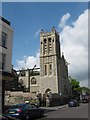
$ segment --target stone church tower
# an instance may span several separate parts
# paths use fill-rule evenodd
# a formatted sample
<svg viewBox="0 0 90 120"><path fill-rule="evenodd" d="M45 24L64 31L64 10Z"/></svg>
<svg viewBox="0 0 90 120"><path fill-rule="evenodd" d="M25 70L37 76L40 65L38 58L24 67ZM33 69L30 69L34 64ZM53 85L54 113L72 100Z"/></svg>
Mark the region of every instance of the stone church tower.
<svg viewBox="0 0 90 120"><path fill-rule="evenodd" d="M32 69L26 70L20 70L20 72L24 72L25 73L24 75L20 74L19 75L19 81L22 80L25 87L30 90L30 92L35 94L35 95L40 93L43 97L43 95L49 95L46 93L51 93L53 97L55 97L60 98L60 97L64 98L68 98L71 92L71 88L70 83L68 79L68 65L65 59L64 54L61 54L59 33L54 29L54 26L50 32L46 32L42 30L40 33L40 69L39 74L34 75L36 74L31 75L31 73L29 72L33 71L34 74L35 70L38 72L37 69Z"/></svg>
<svg viewBox="0 0 90 120"><path fill-rule="evenodd" d="M55 93L59 95L63 94L63 95L67 94L68 91L69 93L69 88L68 75L68 71L65 58L64 59L64 55L61 56L60 43L59 34L60 33L56 32L54 26L50 32L44 32L43 29L40 33L40 78L41 76L40 85L40 89L41 93L45 93L51 91L53 93Z"/></svg>

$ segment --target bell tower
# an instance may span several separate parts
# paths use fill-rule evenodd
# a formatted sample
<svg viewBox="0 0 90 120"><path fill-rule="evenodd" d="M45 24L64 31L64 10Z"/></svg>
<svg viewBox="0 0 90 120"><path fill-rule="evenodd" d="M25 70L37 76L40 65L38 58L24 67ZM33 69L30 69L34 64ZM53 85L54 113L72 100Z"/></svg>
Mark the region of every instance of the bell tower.
<svg viewBox="0 0 90 120"><path fill-rule="evenodd" d="M56 76L57 74L58 67L58 63L60 60L61 55L60 48L59 35L56 31L54 27L53 27L51 31L52 32L44 32L43 29L40 33L40 69L41 67L40 73L41 77L48 76Z"/></svg>
<svg viewBox="0 0 90 120"><path fill-rule="evenodd" d="M55 29L54 26L50 32L46 32L42 30L40 33L40 70L41 84L40 82L41 86L41 92L44 93L46 88L49 89L47 88L52 89L50 90L54 93L58 93L59 91L59 78L60 74L59 76L60 72L59 73L60 69L60 59L61 57L60 44L58 31L57 33Z"/></svg>

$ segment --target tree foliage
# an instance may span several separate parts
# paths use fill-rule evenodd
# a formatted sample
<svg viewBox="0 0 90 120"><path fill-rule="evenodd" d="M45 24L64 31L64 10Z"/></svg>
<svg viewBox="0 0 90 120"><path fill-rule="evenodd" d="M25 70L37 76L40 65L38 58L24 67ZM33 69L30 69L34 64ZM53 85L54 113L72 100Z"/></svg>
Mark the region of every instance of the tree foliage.
<svg viewBox="0 0 90 120"><path fill-rule="evenodd" d="M90 88L86 87L81 87L82 91L88 95L90 95Z"/></svg>
<svg viewBox="0 0 90 120"><path fill-rule="evenodd" d="M70 76L69 75L70 84L71 82L72 92L72 96L76 98L77 97L79 97L79 95L84 93L88 95L90 95L90 88L86 87L80 87L80 82L79 81L75 79Z"/></svg>
<svg viewBox="0 0 90 120"><path fill-rule="evenodd" d="M70 76L69 79L72 87L72 91L79 92L81 92L80 82Z"/></svg>

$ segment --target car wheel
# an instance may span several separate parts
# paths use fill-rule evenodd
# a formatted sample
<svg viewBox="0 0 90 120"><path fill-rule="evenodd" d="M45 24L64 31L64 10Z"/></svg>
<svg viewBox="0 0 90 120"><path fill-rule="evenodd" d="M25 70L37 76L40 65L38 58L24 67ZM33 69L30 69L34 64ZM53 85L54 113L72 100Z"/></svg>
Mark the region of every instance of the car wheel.
<svg viewBox="0 0 90 120"><path fill-rule="evenodd" d="M29 120L30 118L29 114L26 114L26 120Z"/></svg>

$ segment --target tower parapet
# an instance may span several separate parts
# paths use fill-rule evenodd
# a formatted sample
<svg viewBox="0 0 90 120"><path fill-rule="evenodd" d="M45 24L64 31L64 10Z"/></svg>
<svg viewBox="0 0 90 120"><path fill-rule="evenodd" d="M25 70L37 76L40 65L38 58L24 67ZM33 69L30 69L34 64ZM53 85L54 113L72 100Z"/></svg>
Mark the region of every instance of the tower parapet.
<svg viewBox="0 0 90 120"><path fill-rule="evenodd" d="M45 31L42 29L40 33L41 38L43 35L43 37L47 36L51 36L53 34L58 34L58 31L57 33L55 27L52 27L51 31L49 31L51 32Z"/></svg>

